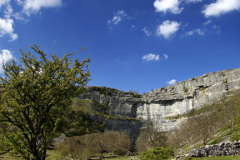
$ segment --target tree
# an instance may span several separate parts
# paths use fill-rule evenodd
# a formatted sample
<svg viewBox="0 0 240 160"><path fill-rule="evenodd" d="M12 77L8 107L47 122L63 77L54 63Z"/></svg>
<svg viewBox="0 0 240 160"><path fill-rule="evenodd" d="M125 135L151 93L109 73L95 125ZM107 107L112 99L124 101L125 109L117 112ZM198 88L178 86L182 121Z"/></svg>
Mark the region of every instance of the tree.
<svg viewBox="0 0 240 160"><path fill-rule="evenodd" d="M140 136L138 138L136 142L136 147L139 153L140 152L145 151L151 148L156 147L166 147L167 145L167 138L166 133L162 132L160 132L158 127L155 127L152 121L147 121L145 124L145 129L140 132Z"/></svg>
<svg viewBox="0 0 240 160"><path fill-rule="evenodd" d="M72 110L71 106L72 98L82 93L86 90L85 87L89 80L90 73L88 69L89 57L81 62L76 58L72 65L72 60L69 60L68 57L81 51L81 50L75 53L68 53L61 59L54 54L49 56L53 59L51 60L47 59L47 55L36 45L30 47L41 57L39 58L33 56L30 52L26 53L20 49L22 56L20 59L24 66L19 65L13 60L3 64L3 66L5 77L0 77L1 88L0 103L0 153L3 154L11 151L16 154L20 155L22 159L44 160L46 157L46 150L56 137L63 133L68 137L76 135L81 135L93 132L97 128L99 124L93 120L92 116L89 112L82 110Z"/></svg>
<svg viewBox="0 0 240 160"><path fill-rule="evenodd" d="M210 141L213 135L213 133L221 126L219 126L217 118L218 118L215 112L210 113L206 113L206 112L200 115L196 115L189 119L193 123L190 129L193 131L193 137L195 137L197 139L202 140L204 146Z"/></svg>

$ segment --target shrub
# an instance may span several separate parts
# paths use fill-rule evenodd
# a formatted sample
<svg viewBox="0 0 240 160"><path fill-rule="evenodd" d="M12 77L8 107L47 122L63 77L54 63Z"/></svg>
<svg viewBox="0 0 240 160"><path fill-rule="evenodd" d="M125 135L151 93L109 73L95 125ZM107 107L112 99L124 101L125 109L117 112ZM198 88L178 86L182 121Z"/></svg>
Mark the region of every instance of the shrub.
<svg viewBox="0 0 240 160"><path fill-rule="evenodd" d="M161 147L155 147L145 152L142 152L142 156L140 156L140 159L143 160L161 160L166 159L170 157L174 156L174 152L172 148L170 147L165 147L167 148Z"/></svg>
<svg viewBox="0 0 240 160"><path fill-rule="evenodd" d="M191 109L188 114L188 116L193 116L195 112L195 109Z"/></svg>
<svg viewBox="0 0 240 160"><path fill-rule="evenodd" d="M60 143L58 143L55 149L61 157L62 156L67 156L72 158L89 159L92 157L95 157L101 155L106 152L108 153L112 153L112 152L118 155L122 155L124 154L131 149L131 141L127 133L127 131L109 131L107 130L103 133L97 133L89 134L82 136L77 136L69 138L66 138L66 140Z"/></svg>
<svg viewBox="0 0 240 160"><path fill-rule="evenodd" d="M184 91L185 93L188 92L188 89L185 85L184 87Z"/></svg>
<svg viewBox="0 0 240 160"><path fill-rule="evenodd" d="M137 98L141 98L141 95L139 94L135 94L134 97Z"/></svg>

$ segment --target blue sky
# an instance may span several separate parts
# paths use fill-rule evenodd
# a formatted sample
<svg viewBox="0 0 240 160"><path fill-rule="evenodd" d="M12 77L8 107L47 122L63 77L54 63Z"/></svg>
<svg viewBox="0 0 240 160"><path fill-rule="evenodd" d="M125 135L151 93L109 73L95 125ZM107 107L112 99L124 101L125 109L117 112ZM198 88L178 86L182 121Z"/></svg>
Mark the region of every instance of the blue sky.
<svg viewBox="0 0 240 160"><path fill-rule="evenodd" d="M70 52L75 52L84 47L88 47L80 53L71 56L72 59L79 58L80 60L85 58L89 55L91 61L89 65L91 74L91 80L88 85L92 85L105 86L120 89L126 91L133 90L141 93L150 91L164 86L169 85L211 72L222 70L239 68L240 52L240 0L78 0L0 0L0 65L3 59L8 60L13 58L19 62L21 55L19 51L20 47L25 52L29 51L36 56L37 56L29 47L34 44L41 45L40 49L47 54L54 53L61 57ZM0 68L0 75L3 76L3 70Z"/></svg>

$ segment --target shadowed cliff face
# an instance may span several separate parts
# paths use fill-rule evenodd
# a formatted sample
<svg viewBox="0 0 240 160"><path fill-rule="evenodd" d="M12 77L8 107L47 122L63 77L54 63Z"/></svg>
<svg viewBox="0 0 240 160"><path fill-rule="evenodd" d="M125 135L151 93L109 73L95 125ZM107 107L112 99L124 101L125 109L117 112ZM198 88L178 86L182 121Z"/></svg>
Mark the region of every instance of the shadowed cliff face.
<svg viewBox="0 0 240 160"><path fill-rule="evenodd" d="M155 90L145 94L140 98L135 98L134 94L110 88L102 87L96 87L90 86L88 92L84 94L78 96L78 98L83 99L93 99L101 103L105 103L109 106L106 112L119 116L129 118L135 118L140 119L142 123L148 120L152 120L156 126L160 127L162 131L168 131L173 128L177 127L179 123L181 123L182 119L172 120L165 119L166 117L180 115L188 112L193 109L198 110L204 105L211 104L221 99L226 96L228 91L240 88L240 69L233 69L229 70L226 70L204 74L205 75L197 77L184 81L180 82L170 86L166 86ZM114 126L110 123L122 123L115 120L108 121L109 126ZM135 126L134 130L138 130L142 127L139 124L139 128ZM116 127L116 130L121 130L121 127ZM129 124L125 126L131 126L129 120ZM132 130L128 128L124 129Z"/></svg>

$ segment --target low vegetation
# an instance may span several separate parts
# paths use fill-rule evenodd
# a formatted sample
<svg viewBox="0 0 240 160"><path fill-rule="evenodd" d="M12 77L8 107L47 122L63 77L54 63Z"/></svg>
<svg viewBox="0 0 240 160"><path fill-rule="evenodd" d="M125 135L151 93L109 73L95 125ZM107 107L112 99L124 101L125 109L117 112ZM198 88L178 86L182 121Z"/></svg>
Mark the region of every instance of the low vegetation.
<svg viewBox="0 0 240 160"><path fill-rule="evenodd" d="M170 157L174 156L174 152L172 148L170 147L165 147L167 148L161 147L155 147L145 152L142 152L142 155L140 157L141 160L161 160L168 159Z"/></svg>
<svg viewBox="0 0 240 160"><path fill-rule="evenodd" d="M103 133L99 133L87 134L87 135L68 138L64 141L58 144L55 149L57 153L63 157L78 158L83 159L87 159L95 157L100 157L104 155L106 156L106 153L112 153L115 155L123 155L132 148L131 144L132 145L128 135L126 131L120 131L122 132L114 131L109 131L107 130Z"/></svg>
<svg viewBox="0 0 240 160"><path fill-rule="evenodd" d="M116 94L118 91L119 90L111 88L105 87L101 87L95 86L94 85L93 90L99 92L101 94L112 96Z"/></svg>

